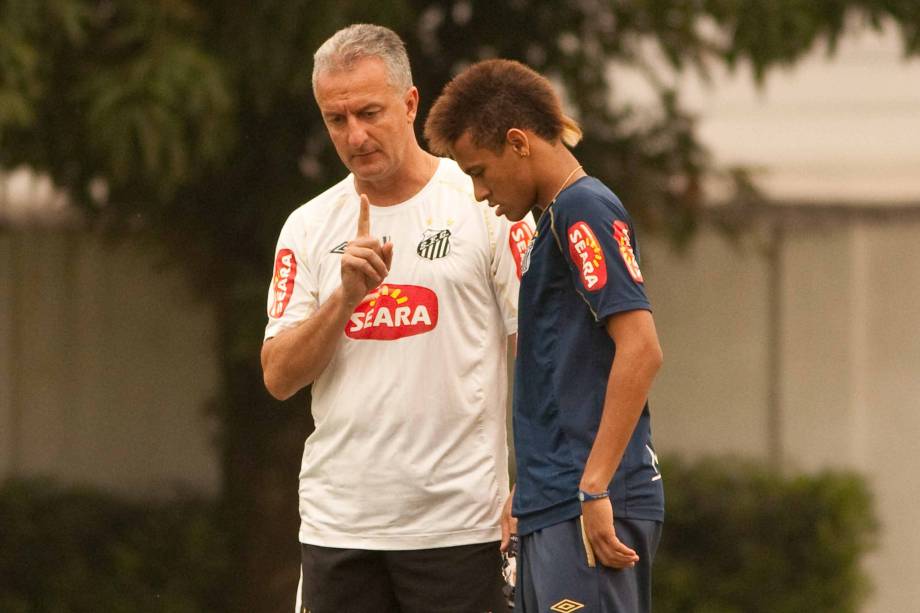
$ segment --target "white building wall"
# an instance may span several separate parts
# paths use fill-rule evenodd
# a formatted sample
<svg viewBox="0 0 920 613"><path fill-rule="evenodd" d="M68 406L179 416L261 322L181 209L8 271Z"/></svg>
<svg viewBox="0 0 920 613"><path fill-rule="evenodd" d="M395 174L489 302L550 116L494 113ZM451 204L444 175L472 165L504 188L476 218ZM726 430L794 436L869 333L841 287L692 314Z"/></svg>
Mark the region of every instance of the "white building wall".
<svg viewBox="0 0 920 613"><path fill-rule="evenodd" d="M862 361L865 385L864 423L865 445L868 451L864 468L872 483L882 524L881 547L868 563L879 591L868 613L883 613L918 610L920 593L920 532L917 528L917 505L920 500L920 475L918 454L920 435L920 244L920 223L866 227L862 258L867 264L868 310L866 320L866 351Z"/></svg>
<svg viewBox="0 0 920 613"><path fill-rule="evenodd" d="M782 288L780 346L782 367L780 385L780 401L784 463L788 468L812 471L827 466L860 467L859 447L856 443L859 421L854 401L857 383L852 376L864 357L858 353L864 348L854 343L854 331L864 331L865 322L856 317L864 287L859 287L855 279L854 225L832 223L797 232L793 229L787 232L781 256Z"/></svg>
<svg viewBox="0 0 920 613"><path fill-rule="evenodd" d="M694 457L727 452L762 459L772 459L770 438L777 435L782 466L789 472L816 472L826 468L853 469L867 477L881 525L880 547L866 562L876 590L863 613L914 612L920 599L920 534L916 527L916 505L920 498L920 472L916 453L920 427L920 240L920 215L887 215L878 220L846 214L786 225L778 240L769 231L747 237L739 251L712 230L704 230L683 258L662 240L643 241L643 263L666 363L656 382L651 398L656 442L660 455ZM770 293L769 249L779 240L776 295ZM779 350L775 379L770 375L770 346ZM770 410L777 411L775 435L771 430Z"/></svg>
<svg viewBox="0 0 920 613"><path fill-rule="evenodd" d="M0 404L0 477L50 475L67 482L89 483L132 495L161 495L180 487L215 494L219 483L218 457L212 437L214 429L205 412L206 403L214 398L218 385L214 319L206 305L195 298L186 278L176 268L168 268L149 246L126 243L110 247L91 235L72 231L32 229L0 234Z"/></svg>
<svg viewBox="0 0 920 613"><path fill-rule="evenodd" d="M768 262L763 254L763 238L747 237L735 244L707 228L683 251L677 251L663 239L645 240L640 236L643 269L666 362L655 384L651 401L655 437L669 452L696 455L700 452L738 454L766 459L768 452L768 334Z"/></svg>

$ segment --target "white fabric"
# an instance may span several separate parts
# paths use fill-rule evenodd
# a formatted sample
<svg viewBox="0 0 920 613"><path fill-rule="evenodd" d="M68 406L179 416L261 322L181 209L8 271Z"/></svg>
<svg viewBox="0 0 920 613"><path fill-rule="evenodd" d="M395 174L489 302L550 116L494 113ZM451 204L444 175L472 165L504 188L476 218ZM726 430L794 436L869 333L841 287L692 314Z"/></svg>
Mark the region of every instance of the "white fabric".
<svg viewBox="0 0 920 613"><path fill-rule="evenodd" d="M301 564L300 569L299 581L295 598L295 602L294 613L304 613L302 601L303 583L303 568Z"/></svg>
<svg viewBox="0 0 920 613"><path fill-rule="evenodd" d="M443 158L432 180L413 198L394 206L370 207L371 233L394 243L393 264L369 315L355 314L340 338L333 358L312 388L315 430L306 441L300 477L300 542L323 546L368 549L418 549L485 542L500 539L500 512L508 491L506 434L507 372L507 336L515 333L521 243L509 240L510 224L473 199L471 183L454 162ZM290 248L296 262L292 292L284 313L268 319L266 339L305 320L341 284L340 257L335 248L355 236L359 199L350 176L292 213L281 232L275 257ZM419 333L388 340L351 338L366 333L396 335L413 330ZM448 246L443 240L419 255L420 243L427 237L444 237L449 229ZM278 264L268 303L270 314L278 294ZM282 297L292 279L288 276L280 286ZM532 235L533 221L528 216L526 233Z"/></svg>

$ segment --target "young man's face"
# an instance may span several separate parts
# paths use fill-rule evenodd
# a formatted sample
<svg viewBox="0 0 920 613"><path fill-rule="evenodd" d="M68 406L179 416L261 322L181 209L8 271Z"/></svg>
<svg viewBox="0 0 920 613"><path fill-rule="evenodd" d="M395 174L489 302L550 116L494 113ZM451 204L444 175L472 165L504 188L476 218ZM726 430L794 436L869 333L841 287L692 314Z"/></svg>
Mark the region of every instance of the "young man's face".
<svg viewBox="0 0 920 613"><path fill-rule="evenodd" d="M516 221L523 219L536 202L537 190L529 166L522 157L507 143L497 155L493 150L476 146L467 130L450 148L452 156L473 181L475 198L479 201L486 201L490 207L494 207L497 215L505 215L509 220Z"/></svg>
<svg viewBox="0 0 920 613"><path fill-rule="evenodd" d="M321 73L316 82L316 99L332 141L340 158L348 169L360 180L373 182L387 179L400 169L411 143L412 126L418 107L418 91L413 87L406 92L398 92L388 81L386 67L381 59L374 57L359 59L354 66L347 70Z"/></svg>

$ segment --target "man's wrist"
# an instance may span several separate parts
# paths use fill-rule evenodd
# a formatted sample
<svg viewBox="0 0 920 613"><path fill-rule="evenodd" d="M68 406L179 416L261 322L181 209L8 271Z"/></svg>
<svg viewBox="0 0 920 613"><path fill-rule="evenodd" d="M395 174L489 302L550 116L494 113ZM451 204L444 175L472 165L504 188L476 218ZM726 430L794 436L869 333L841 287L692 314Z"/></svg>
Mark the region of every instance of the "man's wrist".
<svg viewBox="0 0 920 613"><path fill-rule="evenodd" d="M609 492L606 490L599 492L591 492L580 489L578 491L578 500L583 503L598 500L609 498Z"/></svg>

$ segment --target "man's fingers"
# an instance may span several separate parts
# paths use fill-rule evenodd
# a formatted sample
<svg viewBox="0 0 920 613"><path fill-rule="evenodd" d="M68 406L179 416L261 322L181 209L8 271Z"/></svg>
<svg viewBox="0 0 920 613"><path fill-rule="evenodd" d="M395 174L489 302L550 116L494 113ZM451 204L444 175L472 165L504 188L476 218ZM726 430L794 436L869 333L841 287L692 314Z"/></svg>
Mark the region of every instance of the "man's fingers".
<svg viewBox="0 0 920 613"><path fill-rule="evenodd" d="M347 247L347 255L357 260L362 260L368 263L374 269L381 279L387 275L388 271L388 267L384 258L373 249L364 247L352 246Z"/></svg>
<svg viewBox="0 0 920 613"><path fill-rule="evenodd" d="M621 569L634 566L639 559L637 553L618 539L612 530L609 532L602 532L591 535L589 539L594 550L596 558L605 566Z"/></svg>
<svg viewBox="0 0 920 613"><path fill-rule="evenodd" d="M369 201L368 197L364 194L361 194L356 237L363 237L370 236Z"/></svg>
<svg viewBox="0 0 920 613"><path fill-rule="evenodd" d="M382 258L385 265L388 272L391 268L393 253L393 242L388 242L381 246Z"/></svg>
<svg viewBox="0 0 920 613"><path fill-rule="evenodd" d="M602 543L597 543L594 548L594 554L602 565L614 568L629 568L636 565L639 559L638 556L634 556L626 555L606 541Z"/></svg>
<svg viewBox="0 0 920 613"><path fill-rule="evenodd" d="M374 287L382 281L382 278L374 267L366 259L346 254L343 258L343 268L349 270L352 274L357 273L366 278L366 283L370 288Z"/></svg>
<svg viewBox="0 0 920 613"><path fill-rule="evenodd" d="M638 554L632 549L617 539L615 539L613 545L614 549L618 555L631 559L638 560Z"/></svg>

